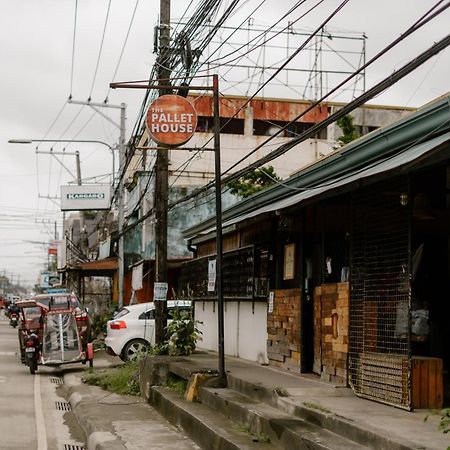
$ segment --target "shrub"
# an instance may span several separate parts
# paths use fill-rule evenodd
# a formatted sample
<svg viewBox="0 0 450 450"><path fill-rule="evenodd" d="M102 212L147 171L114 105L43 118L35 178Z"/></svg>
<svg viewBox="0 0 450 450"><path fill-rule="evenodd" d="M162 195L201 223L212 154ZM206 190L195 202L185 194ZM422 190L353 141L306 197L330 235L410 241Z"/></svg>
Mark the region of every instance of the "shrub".
<svg viewBox="0 0 450 450"><path fill-rule="evenodd" d="M176 308L171 312L172 322L168 324L166 328L169 339L168 342L168 354L172 356L186 356L190 354L195 350L196 344L200 337L201 332L197 326L201 322L194 319L192 312L192 310L188 311Z"/></svg>

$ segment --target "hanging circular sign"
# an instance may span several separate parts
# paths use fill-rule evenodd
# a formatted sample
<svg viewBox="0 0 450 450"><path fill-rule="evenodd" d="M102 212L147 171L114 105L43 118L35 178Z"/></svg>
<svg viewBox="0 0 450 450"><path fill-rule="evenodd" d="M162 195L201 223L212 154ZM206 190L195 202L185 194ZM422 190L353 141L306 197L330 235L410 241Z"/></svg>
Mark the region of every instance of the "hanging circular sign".
<svg viewBox="0 0 450 450"><path fill-rule="evenodd" d="M146 125L151 138L159 145L170 147L174 147L185 144L191 138L195 132L197 124L197 114L192 104L185 98L178 95L169 94L158 97L148 108L146 119Z"/></svg>

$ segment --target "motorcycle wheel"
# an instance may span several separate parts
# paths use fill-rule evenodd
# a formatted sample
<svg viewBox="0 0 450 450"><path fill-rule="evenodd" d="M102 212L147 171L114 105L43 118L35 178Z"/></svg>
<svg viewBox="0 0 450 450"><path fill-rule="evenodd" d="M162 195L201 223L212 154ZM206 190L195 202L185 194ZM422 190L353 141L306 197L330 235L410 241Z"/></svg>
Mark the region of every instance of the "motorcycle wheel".
<svg viewBox="0 0 450 450"><path fill-rule="evenodd" d="M30 374L34 375L36 373L37 369L37 362L35 360L31 360L33 361L30 361L29 366Z"/></svg>

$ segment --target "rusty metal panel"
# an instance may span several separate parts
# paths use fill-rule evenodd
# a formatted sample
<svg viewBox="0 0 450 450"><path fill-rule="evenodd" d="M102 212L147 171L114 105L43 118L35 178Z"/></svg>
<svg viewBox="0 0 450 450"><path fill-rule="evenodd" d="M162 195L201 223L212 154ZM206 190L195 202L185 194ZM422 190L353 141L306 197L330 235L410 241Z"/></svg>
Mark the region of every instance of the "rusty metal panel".
<svg viewBox="0 0 450 450"><path fill-rule="evenodd" d="M290 122L310 107L310 103L305 101L297 101L266 99L252 99L248 105L253 108L253 118L256 120L266 120ZM247 98L225 97L220 97L220 117L227 118L233 117L236 112L246 104ZM189 97L193 102L199 116L212 117L213 105L211 96L203 96L201 97ZM298 122L313 123L319 122L328 117L328 106L324 105L318 105L298 120ZM236 118L244 119L244 109L237 114Z"/></svg>

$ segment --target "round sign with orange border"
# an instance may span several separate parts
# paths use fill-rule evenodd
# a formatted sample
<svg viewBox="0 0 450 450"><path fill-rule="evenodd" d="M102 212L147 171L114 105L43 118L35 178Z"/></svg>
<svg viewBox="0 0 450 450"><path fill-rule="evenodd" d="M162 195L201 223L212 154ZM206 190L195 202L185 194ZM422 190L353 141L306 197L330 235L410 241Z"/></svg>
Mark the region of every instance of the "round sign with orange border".
<svg viewBox="0 0 450 450"><path fill-rule="evenodd" d="M170 147L176 147L184 144L192 137L195 132L197 124L197 114L192 104L185 98L178 95L167 94L157 98L148 108L146 119L146 126L151 138L159 145Z"/></svg>

